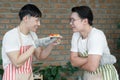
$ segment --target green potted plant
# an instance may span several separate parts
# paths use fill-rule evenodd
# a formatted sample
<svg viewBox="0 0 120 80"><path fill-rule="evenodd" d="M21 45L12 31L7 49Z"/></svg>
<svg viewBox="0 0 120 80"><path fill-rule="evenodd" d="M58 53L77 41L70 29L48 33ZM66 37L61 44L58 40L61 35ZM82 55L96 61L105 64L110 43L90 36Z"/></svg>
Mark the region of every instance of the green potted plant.
<svg viewBox="0 0 120 80"><path fill-rule="evenodd" d="M73 67L70 62L67 62L66 65L62 66L62 65L57 66L51 65L46 67L42 69L41 70L39 66L39 68L35 68L33 72L35 72L39 73L43 75L43 80L67 80L66 76L65 78L66 75L69 76L73 74L74 72L78 71L78 68L77 67Z"/></svg>
<svg viewBox="0 0 120 80"><path fill-rule="evenodd" d="M39 72L43 75L43 79L46 80L66 80L65 77L62 77L61 74L64 68L61 66L55 66L49 65L51 66L46 67L42 70Z"/></svg>
<svg viewBox="0 0 120 80"><path fill-rule="evenodd" d="M39 72L41 68L42 63L40 62L33 62L33 76L35 80L39 80L39 79L41 76Z"/></svg>

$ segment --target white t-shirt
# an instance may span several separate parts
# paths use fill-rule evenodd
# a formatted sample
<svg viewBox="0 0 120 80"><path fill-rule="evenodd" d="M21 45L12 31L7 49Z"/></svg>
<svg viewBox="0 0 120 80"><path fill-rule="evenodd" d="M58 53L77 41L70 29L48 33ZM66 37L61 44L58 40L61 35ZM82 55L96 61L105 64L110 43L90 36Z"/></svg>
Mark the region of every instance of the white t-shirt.
<svg viewBox="0 0 120 80"><path fill-rule="evenodd" d="M74 52L80 52L82 54L86 52L87 50L89 56L90 53L91 54L95 54L99 55L106 54L110 54L110 52L107 42L106 38L104 34L101 30L94 28L93 28L86 39L82 39L81 34L78 32L73 33L71 44L71 51Z"/></svg>
<svg viewBox="0 0 120 80"><path fill-rule="evenodd" d="M3 38L2 47L2 54L3 66L4 70L10 62L11 64L11 62L8 57L7 54L8 52L20 50L20 47L21 45L18 32L18 28L15 28L11 30L6 33ZM25 35L22 33L20 33L22 41L22 46L25 46L32 45L33 38L34 40L39 38L37 37L36 33L32 32L29 33L31 34ZM32 34L32 38L31 36Z"/></svg>

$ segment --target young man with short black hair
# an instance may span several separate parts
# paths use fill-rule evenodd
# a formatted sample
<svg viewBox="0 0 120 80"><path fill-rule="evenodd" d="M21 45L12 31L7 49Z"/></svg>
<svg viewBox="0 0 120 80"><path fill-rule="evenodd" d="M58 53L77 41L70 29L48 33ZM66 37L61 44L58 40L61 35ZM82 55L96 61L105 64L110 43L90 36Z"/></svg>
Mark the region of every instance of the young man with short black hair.
<svg viewBox="0 0 120 80"><path fill-rule="evenodd" d="M18 26L11 30L6 33L3 39L2 46L2 56L4 72L3 76L3 80L33 80L32 67L32 56L35 55L37 59L43 59L47 58L54 46L57 45L56 40L59 38L54 38L46 37L48 38L38 39L38 38L35 32L37 32L36 31L40 25L40 18L42 15L41 11L34 5L32 4L25 4L21 9L19 13L20 23ZM47 46L43 51L40 46Z"/></svg>

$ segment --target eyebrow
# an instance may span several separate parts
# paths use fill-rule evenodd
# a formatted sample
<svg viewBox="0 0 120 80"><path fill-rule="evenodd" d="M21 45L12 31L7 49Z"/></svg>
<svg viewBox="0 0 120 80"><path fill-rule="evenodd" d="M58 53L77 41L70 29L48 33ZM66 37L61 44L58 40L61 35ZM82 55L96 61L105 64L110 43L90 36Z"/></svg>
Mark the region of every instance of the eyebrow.
<svg viewBox="0 0 120 80"><path fill-rule="evenodd" d="M75 19L73 18L69 17L72 19Z"/></svg>

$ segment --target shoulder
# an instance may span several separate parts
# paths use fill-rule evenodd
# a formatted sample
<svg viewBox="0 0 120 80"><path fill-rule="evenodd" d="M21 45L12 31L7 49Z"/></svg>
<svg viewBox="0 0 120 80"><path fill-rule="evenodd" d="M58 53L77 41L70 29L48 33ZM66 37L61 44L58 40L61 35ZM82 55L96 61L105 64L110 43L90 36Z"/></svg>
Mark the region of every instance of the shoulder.
<svg viewBox="0 0 120 80"><path fill-rule="evenodd" d="M104 34L105 33L101 30L96 28L93 28L92 33L100 34Z"/></svg>
<svg viewBox="0 0 120 80"><path fill-rule="evenodd" d="M17 32L17 28L14 28L5 33L4 37L3 38L3 39L7 38L11 39L16 37L18 35Z"/></svg>
<svg viewBox="0 0 120 80"><path fill-rule="evenodd" d="M103 37L104 39L105 35L104 32L102 30L95 28L93 28L90 34L90 37L99 38Z"/></svg>

